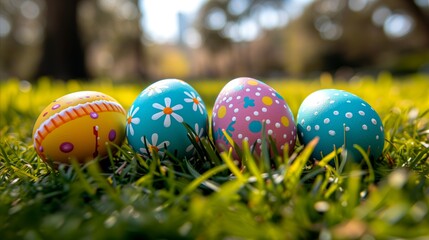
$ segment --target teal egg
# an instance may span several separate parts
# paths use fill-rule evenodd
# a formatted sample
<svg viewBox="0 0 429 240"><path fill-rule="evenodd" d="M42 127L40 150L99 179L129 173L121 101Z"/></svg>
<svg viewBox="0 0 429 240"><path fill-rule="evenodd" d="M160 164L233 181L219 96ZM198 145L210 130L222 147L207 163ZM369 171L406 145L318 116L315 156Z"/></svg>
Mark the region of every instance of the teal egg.
<svg viewBox="0 0 429 240"><path fill-rule="evenodd" d="M130 108L127 115L126 135L129 145L137 152L144 156L148 157L152 153L156 153L162 157L167 151L175 155L180 159L186 158L190 158L194 155L195 149L189 138L187 129L185 128L184 123L188 124L195 132L195 139L199 139L208 135L208 116L205 104L201 97L195 89L187 83L181 80L175 79L165 79L153 83L141 92Z"/></svg>
<svg viewBox="0 0 429 240"><path fill-rule="evenodd" d="M319 137L319 141L314 150L311 157L314 160L320 160L332 151L341 147L347 151L347 161L361 162L363 158L359 151L353 145L358 145L366 151L371 159L376 159L381 156L384 145L384 128L381 119L375 110L365 101L361 98L351 93L342 90L332 89L324 89L312 93L303 101L299 109L297 117L297 124L298 136L301 142L305 145L316 137Z"/></svg>

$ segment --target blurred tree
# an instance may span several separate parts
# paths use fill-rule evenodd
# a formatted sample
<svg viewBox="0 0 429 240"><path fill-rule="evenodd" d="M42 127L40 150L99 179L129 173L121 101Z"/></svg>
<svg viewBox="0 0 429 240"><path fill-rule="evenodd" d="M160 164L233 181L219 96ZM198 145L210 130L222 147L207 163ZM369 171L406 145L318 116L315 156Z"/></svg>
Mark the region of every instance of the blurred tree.
<svg viewBox="0 0 429 240"><path fill-rule="evenodd" d="M286 36L285 47L287 56L293 56L286 59L286 67L289 72L299 74L322 70L346 74L342 77L352 76L354 69L389 69L395 71L415 71L429 63L429 37L429 30L428 26L429 20L429 3L425 6L417 5L416 1L406 0L396 1L380 0L376 1L360 0L323 0L313 2L298 19L289 24L285 31ZM413 66L408 65L408 69L399 69L397 64L404 56L414 55Z"/></svg>
<svg viewBox="0 0 429 240"><path fill-rule="evenodd" d="M253 75L257 74L255 66L264 66L256 63L251 58L255 46L268 46L263 44L252 44L252 42L263 37L264 33L276 28L282 27L286 22L287 18L284 5L288 0L226 0L224 1L207 1L200 11L199 17L196 22L197 28L202 36L202 44L213 57L214 62L217 58L221 61L225 61L225 55L229 55L227 58L233 59L229 65L228 75L244 73ZM223 64L211 64L212 69ZM213 69L209 72L219 72L219 69ZM277 48L281 46L277 45L272 47ZM270 41L266 38L265 41Z"/></svg>
<svg viewBox="0 0 429 240"><path fill-rule="evenodd" d="M141 16L138 0L96 0L92 1L78 0L65 0L61 1L49 0L0 0L0 78L16 77L24 79L45 76L67 80L71 78L107 77L116 80L133 80L142 78L146 74L144 50L142 43L143 33L140 22Z"/></svg>
<svg viewBox="0 0 429 240"><path fill-rule="evenodd" d="M43 0L10 1L2 0L0 3L0 79L2 80L11 76L22 78L26 79L34 75L40 55L39 51L43 38L43 14L45 7Z"/></svg>
<svg viewBox="0 0 429 240"><path fill-rule="evenodd" d="M64 0L60 1L56 0L45 0L46 6L46 22L42 55L38 69L35 76L37 78L43 76L47 76L66 80L71 78L86 79L89 77L85 62L85 50L82 45L80 32L78 27L77 16L78 5L82 0Z"/></svg>
<svg viewBox="0 0 429 240"><path fill-rule="evenodd" d="M83 39L87 47L88 55L88 63L91 74L100 77L107 77L119 80L134 80L143 78L148 74L147 69L145 50L142 43L144 33L140 23L142 16L139 6L139 0L99 0L95 1L85 1L80 8L80 19L83 32Z"/></svg>

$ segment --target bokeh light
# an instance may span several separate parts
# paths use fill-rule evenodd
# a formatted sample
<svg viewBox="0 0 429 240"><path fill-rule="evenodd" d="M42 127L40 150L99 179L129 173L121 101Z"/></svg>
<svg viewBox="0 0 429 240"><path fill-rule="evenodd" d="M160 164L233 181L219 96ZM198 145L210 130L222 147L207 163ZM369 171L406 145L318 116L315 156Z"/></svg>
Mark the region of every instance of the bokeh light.
<svg viewBox="0 0 429 240"><path fill-rule="evenodd" d="M387 18L384 23L384 31L386 32L387 36L394 38L398 38L402 37L406 35L412 31L414 26L414 23L412 18L406 14L400 13L396 13L387 17Z"/></svg>

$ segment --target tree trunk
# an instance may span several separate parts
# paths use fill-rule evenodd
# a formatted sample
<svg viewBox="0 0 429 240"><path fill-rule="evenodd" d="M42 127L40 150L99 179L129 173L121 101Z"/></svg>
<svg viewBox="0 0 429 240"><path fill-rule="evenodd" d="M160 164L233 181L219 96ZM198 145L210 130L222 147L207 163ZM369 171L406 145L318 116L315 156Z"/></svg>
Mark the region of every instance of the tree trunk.
<svg viewBox="0 0 429 240"><path fill-rule="evenodd" d="M85 61L85 51L81 42L77 19L77 11L80 0L45 0L46 4L46 20L45 33L41 60L35 77L47 76L57 79L67 80L73 78L87 80L88 76Z"/></svg>

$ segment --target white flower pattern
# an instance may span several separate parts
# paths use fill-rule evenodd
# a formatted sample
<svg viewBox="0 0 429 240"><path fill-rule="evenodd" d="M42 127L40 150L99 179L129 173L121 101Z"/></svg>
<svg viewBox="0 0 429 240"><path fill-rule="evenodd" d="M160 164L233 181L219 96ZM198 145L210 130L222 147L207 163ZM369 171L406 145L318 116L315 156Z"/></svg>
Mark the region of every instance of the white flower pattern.
<svg viewBox="0 0 429 240"><path fill-rule="evenodd" d="M183 122L183 118L178 114L175 111L182 109L183 109L183 105L179 104L175 105L176 106L171 106L171 99L167 97L167 98L164 99L165 106L162 105L158 103L154 103L152 106L157 109L162 110L152 115L152 120L157 120L163 116L165 115L164 122L164 127L170 127L171 123L171 117L172 117L181 124Z"/></svg>
<svg viewBox="0 0 429 240"><path fill-rule="evenodd" d="M198 124L199 123L195 123L195 127L194 130L196 134L196 136L193 132L194 137L198 143L200 140L203 136L204 132L204 128L200 128ZM195 147L192 143L186 148L186 152L188 152L192 151Z"/></svg>
<svg viewBox="0 0 429 240"><path fill-rule="evenodd" d="M151 96L155 94L158 94L163 92L163 90L169 88L167 85L158 84L154 84L156 85L150 86L142 92L140 96L142 97L146 95L150 97Z"/></svg>
<svg viewBox="0 0 429 240"><path fill-rule="evenodd" d="M133 124L138 125L140 122L140 118L134 117L139 110L139 107L136 107L134 110L134 104L131 108L127 117L127 126L126 124L127 133L131 134L131 136L134 136L134 131Z"/></svg>
<svg viewBox="0 0 429 240"><path fill-rule="evenodd" d="M202 115L203 113L203 109L205 109L205 107L202 102L202 99L193 92L189 92L191 93L185 91L184 94L190 98L186 98L183 100L187 103L193 103L193 111L197 111L197 108Z"/></svg>
<svg viewBox="0 0 429 240"><path fill-rule="evenodd" d="M155 153L160 155L161 156L165 155L163 154L165 153L159 150L163 149L171 144L170 143L169 141L164 141L158 144L159 137L157 133L153 133L151 137L151 142L149 142L146 138L146 142L144 137L141 137L141 142L147 147L140 148L140 151L142 154L149 155L152 153ZM148 151L149 149L149 153Z"/></svg>

